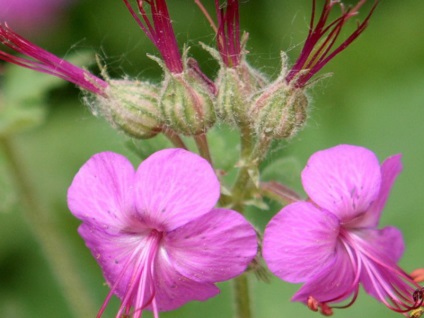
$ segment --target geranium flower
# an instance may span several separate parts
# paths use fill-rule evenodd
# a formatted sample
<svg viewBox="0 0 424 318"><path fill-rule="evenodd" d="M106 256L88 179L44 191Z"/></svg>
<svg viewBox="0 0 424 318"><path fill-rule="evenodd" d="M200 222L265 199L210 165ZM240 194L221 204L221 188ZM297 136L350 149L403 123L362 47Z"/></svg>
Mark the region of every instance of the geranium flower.
<svg viewBox="0 0 424 318"><path fill-rule="evenodd" d="M400 230L393 227L377 228L380 217L393 183L402 168L400 155L391 156L381 166L373 152L362 147L346 145L339 146L318 152L312 155L302 173L302 180L306 193L311 197L309 201L292 203L281 210L267 225L264 235L263 255L271 271L280 278L291 283L305 283L291 300L303 302L315 311L320 308L323 314L328 315L332 313L331 304L339 302L353 296L352 301L344 307L351 305L356 298L361 283L365 291L394 311L403 313L419 307L422 302L422 297L414 297L414 293L419 286L401 269L396 265L404 250L404 244Z"/></svg>
<svg viewBox="0 0 424 318"><path fill-rule="evenodd" d="M231 210L214 208L220 194L220 185L213 170L207 161L197 155L181 149L168 149L157 152L142 162L136 172L126 157L110 152L106 152L95 155L79 170L68 191L68 204L72 213L84 222L78 230L102 269L111 290L99 312L98 317L102 315L112 295L116 294L122 301L116 317L128 316L141 317L143 309L151 309L158 318L158 312L172 310L192 300L205 300L218 294L219 290L214 283L230 279L244 272L246 268L257 252L256 232L240 213Z"/></svg>

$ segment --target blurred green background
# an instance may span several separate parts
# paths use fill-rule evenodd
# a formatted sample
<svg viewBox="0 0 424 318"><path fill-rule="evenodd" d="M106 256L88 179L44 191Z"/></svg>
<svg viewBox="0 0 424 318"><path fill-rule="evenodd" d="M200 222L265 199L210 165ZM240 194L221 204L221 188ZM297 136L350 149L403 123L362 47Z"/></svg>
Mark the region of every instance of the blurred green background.
<svg viewBox="0 0 424 318"><path fill-rule="evenodd" d="M424 2L419 0L382 0L366 32L346 51L323 69L335 75L318 83L309 91L313 100L308 125L301 133L288 143L278 145L270 155L271 160L285 157L281 170L290 173L286 181L301 190L298 178L292 174L299 171L313 152L342 143L361 145L372 149L382 160L391 154L403 153L404 170L394 187L381 221L381 226L395 225L403 231L407 247L400 265L408 272L424 265L423 228L424 192L424 146L422 141L424 134ZM109 150L128 155L136 164L137 158L126 146L126 137L118 134L101 119L95 118L83 104L80 92L69 84L51 90L46 99L48 113L44 124L14 136L12 141L35 190L44 207L42 219L62 234L85 285L80 296L88 293L96 309L100 307L108 291L99 268L76 231L79 224L66 207L66 191L79 167L94 153ZM0 153L0 316L10 318L73 317L60 286L31 230L31 222L26 219L21 207L22 199L16 194L4 157ZM88 51L99 53L107 66L107 70L112 76L120 78L127 75L160 80L160 68L145 55L158 53L135 23L121 0L83 0L69 7L60 24L28 36L31 40L59 56L78 55ZM293 63L307 34L311 1L251 0L241 2L242 28L251 34L248 46L250 63L275 79L280 69L280 50L286 50ZM214 45L213 33L192 1L168 1L179 43L188 43L193 47L191 51L208 74L215 75L217 64L196 45L200 41ZM289 302L297 287L272 278L268 284L251 277L251 290L256 318L293 317L318 317L301 304ZM193 302L174 312L166 313L162 317L231 317L232 311L230 283L223 283L221 295L204 303ZM399 317L362 291L354 306L344 310L336 310L337 317ZM275 211L250 212L252 222L262 229ZM104 317L113 317L119 302L113 300ZM31 90L33 83L22 81L22 91ZM58 275L68 275L65 270ZM143 141L137 143L144 148Z"/></svg>

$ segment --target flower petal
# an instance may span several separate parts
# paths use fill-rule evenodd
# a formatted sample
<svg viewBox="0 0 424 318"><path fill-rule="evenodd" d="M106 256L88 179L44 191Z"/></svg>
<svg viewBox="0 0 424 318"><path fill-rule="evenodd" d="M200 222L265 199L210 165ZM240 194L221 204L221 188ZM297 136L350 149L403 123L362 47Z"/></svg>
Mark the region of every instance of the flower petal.
<svg viewBox="0 0 424 318"><path fill-rule="evenodd" d="M400 259L404 252L405 248L403 236L400 230L395 227L389 226L379 230L375 229L370 229L362 230L357 232L360 241L356 242L362 250L366 251L369 255L374 256L372 255L383 257L384 259L388 259L392 262L397 263Z"/></svg>
<svg viewBox="0 0 424 318"><path fill-rule="evenodd" d="M339 302L345 300L355 292L359 285L355 280L356 276L355 275L354 269L345 248L338 242L334 255L331 262L327 262L318 274L300 288L293 297L291 301L299 301L306 303L310 296L314 297L317 301L324 303Z"/></svg>
<svg viewBox="0 0 424 318"><path fill-rule="evenodd" d="M317 152L311 156L306 167L302 172L302 181L306 192L315 203L338 216L341 221L346 222L364 213L377 198L380 189L381 175L379 163L374 153L363 147L347 145L340 145L329 149Z"/></svg>
<svg viewBox="0 0 424 318"><path fill-rule="evenodd" d="M130 285L131 277L135 271L135 260L140 254L138 246L143 246L147 242L148 230L144 236L140 233L136 235L121 233L115 235L84 223L79 227L78 231L81 236L90 250L93 256L99 264L109 286L112 288L117 281L119 281L114 291L119 298L123 299ZM151 288L147 287L145 299L147 300L151 298ZM147 286L154 284L148 276Z"/></svg>
<svg viewBox="0 0 424 318"><path fill-rule="evenodd" d="M245 219L242 215L235 211L224 209L214 209L209 213L174 230L166 235L165 240L165 246L173 265L180 273L189 278L201 282L217 282L227 280L239 275L244 272L248 265L255 256L257 252L257 237L254 229Z"/></svg>
<svg viewBox="0 0 424 318"><path fill-rule="evenodd" d="M316 208L313 204L305 202L298 202L289 205L282 209L270 222L265 229L263 243L263 256L270 270L277 276L286 281L294 283L303 282L310 280L326 266L333 261L335 251L337 236L339 232L339 223L336 217L332 214L323 210Z"/></svg>
<svg viewBox="0 0 424 318"><path fill-rule="evenodd" d="M382 178L380 192L377 199L376 199L367 212L357 223L361 227L375 227L377 226L383 209L385 205L389 195L394 182L399 174L402 170L402 166L401 157L403 157L399 154L390 157L385 160L381 166Z"/></svg>
<svg viewBox="0 0 424 318"><path fill-rule="evenodd" d="M217 295L220 291L213 283L202 283L194 281L182 275L176 271L167 257L166 253L160 254L156 264L154 280L155 282L155 298L159 311L167 311L176 309L188 302L193 300L204 301Z"/></svg>
<svg viewBox="0 0 424 318"><path fill-rule="evenodd" d="M73 215L87 223L103 228L120 229L127 221L127 216L133 213L134 209L133 188L135 172L133 167L129 161L123 156L112 152L104 152L95 155L88 160L81 168L76 175L68 191L68 206Z"/></svg>
<svg viewBox="0 0 424 318"><path fill-rule="evenodd" d="M363 267L361 275L361 282L366 292L385 304L401 310L405 310L414 305L413 296L414 290L420 286L413 282L412 278L396 265L404 250L404 244L401 232L397 228L391 227L387 227L381 230L367 230L363 232L360 238L355 239L356 243L355 247L358 251Z"/></svg>
<svg viewBox="0 0 424 318"><path fill-rule="evenodd" d="M166 149L155 153L145 160L139 167L136 174L136 201L139 217L152 227L158 230L169 231L178 227L210 211L216 203L220 194L220 184L212 168L208 162L199 156L182 149Z"/></svg>

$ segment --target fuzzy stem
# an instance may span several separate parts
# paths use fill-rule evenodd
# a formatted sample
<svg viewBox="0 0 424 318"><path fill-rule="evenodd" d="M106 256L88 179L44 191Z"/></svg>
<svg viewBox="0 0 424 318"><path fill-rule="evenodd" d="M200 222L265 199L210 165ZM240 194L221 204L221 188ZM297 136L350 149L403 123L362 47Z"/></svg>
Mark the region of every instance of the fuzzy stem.
<svg viewBox="0 0 424 318"><path fill-rule="evenodd" d="M45 209L37 199L27 175L25 173L17 153L14 148L12 141L4 137L0 137L0 147L9 163L10 171L22 199L23 205L23 212L26 219L32 230L34 236L40 245L45 256L64 295L70 309L74 317L94 317L96 310L87 289L80 276L74 262L75 257L70 252L64 239L52 221L51 216L47 216Z"/></svg>
<svg viewBox="0 0 424 318"><path fill-rule="evenodd" d="M231 199L232 203L232 208L242 214L244 213L244 205L243 203L246 193L248 193L247 189L251 184L248 170L253 149L254 149L252 133L248 126L241 127L240 134L241 143L240 156L240 161L242 165L236 180L233 186ZM252 316L250 303L250 299L247 275L244 274L234 279L233 284L235 307L235 318L251 318Z"/></svg>
<svg viewBox="0 0 424 318"><path fill-rule="evenodd" d="M236 309L235 318L251 318L252 314L250 306L250 300L248 280L248 275L244 274L234 279L233 284L234 291L235 295L235 299Z"/></svg>
<svg viewBox="0 0 424 318"><path fill-rule="evenodd" d="M269 198L279 202L283 205L286 205L295 202L300 201L301 197L297 193L291 189L275 181L271 181L269 182L261 182L259 189L262 195L266 196Z"/></svg>
<svg viewBox="0 0 424 318"><path fill-rule="evenodd" d="M233 186L232 192L232 196L233 208L241 213L242 213L244 196L248 187L249 182L250 178L248 171L251 156L253 149L253 140L251 132L249 128L245 127L246 128L241 128L240 135L241 144L240 155L240 162L242 165L236 180Z"/></svg>
<svg viewBox="0 0 424 318"><path fill-rule="evenodd" d="M184 142L179 135L172 130L167 128L165 128L164 130L163 128L163 133L171 142L175 147L180 148L187 150L188 149Z"/></svg>
<svg viewBox="0 0 424 318"><path fill-rule="evenodd" d="M208 161L211 165L213 168L213 164L210 152L206 134L204 133L202 134L193 136L194 139L197 147L201 156Z"/></svg>

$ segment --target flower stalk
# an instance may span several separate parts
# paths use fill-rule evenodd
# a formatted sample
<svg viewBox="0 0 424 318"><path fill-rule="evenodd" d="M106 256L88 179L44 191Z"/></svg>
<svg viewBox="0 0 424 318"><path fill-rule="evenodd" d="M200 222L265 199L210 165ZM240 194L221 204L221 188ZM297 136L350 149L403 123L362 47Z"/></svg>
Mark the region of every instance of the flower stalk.
<svg viewBox="0 0 424 318"><path fill-rule="evenodd" d="M235 318L249 318L253 317L251 309L249 288L248 275L244 274L234 279L233 283L235 303L236 308L235 309Z"/></svg>

